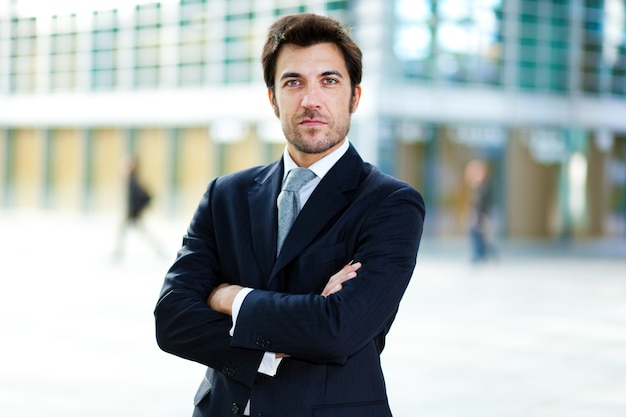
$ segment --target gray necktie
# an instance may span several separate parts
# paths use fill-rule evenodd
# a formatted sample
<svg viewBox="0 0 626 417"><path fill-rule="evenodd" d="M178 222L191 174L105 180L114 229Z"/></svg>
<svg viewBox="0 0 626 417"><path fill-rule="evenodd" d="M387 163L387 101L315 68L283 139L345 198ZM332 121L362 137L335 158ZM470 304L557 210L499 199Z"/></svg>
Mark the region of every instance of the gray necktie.
<svg viewBox="0 0 626 417"><path fill-rule="evenodd" d="M284 187L278 197L278 230L277 253L280 253L281 248L285 238L301 208L299 194L300 189L307 183L312 180L316 176L314 172L305 168L295 168L289 171Z"/></svg>

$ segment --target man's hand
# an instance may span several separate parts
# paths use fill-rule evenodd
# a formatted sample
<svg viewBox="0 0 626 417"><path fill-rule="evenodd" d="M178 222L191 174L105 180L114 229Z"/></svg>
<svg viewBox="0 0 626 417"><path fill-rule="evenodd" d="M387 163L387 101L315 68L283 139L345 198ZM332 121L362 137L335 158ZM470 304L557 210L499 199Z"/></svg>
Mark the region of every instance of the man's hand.
<svg viewBox="0 0 626 417"><path fill-rule="evenodd" d="M215 288L207 298L207 304L214 310L218 312L232 316L232 308L233 302L237 294L244 287L224 283Z"/></svg>
<svg viewBox="0 0 626 417"><path fill-rule="evenodd" d="M354 262L346 265L338 272L331 277L321 294L322 296L326 297L334 293L339 291L343 288L342 285L345 282L356 277L358 269L363 265L359 262Z"/></svg>

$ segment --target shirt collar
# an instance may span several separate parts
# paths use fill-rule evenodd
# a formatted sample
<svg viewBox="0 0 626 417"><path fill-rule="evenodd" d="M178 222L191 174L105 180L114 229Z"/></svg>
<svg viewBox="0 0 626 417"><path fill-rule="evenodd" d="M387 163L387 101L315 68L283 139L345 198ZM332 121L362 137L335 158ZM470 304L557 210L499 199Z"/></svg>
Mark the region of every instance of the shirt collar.
<svg viewBox="0 0 626 417"><path fill-rule="evenodd" d="M347 151L349 147L349 141L347 137L346 139L340 147L313 164L308 168L314 172L321 180L326 174ZM283 177L283 182L290 170L298 167L289 154L287 146L286 145L283 155L284 172Z"/></svg>

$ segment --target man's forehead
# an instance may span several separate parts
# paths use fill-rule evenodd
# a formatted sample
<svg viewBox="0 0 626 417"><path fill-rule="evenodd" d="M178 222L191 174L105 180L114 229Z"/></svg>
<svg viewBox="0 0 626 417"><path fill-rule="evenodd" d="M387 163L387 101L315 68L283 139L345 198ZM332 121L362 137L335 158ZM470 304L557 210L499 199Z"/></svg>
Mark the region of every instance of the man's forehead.
<svg viewBox="0 0 626 417"><path fill-rule="evenodd" d="M300 46L293 44L285 44L280 50L277 57L277 76L282 76L283 73L290 72L298 73L315 71L318 76L328 72L330 73L334 72L343 75L347 70L345 64L344 58L338 46L333 43L321 43L308 46Z"/></svg>

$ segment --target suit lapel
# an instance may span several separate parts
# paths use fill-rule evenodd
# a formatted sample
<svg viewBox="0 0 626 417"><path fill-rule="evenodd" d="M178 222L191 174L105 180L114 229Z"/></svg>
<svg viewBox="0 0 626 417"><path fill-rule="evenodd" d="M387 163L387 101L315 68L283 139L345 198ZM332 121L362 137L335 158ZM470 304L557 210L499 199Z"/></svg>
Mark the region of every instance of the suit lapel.
<svg viewBox="0 0 626 417"><path fill-rule="evenodd" d="M248 193L249 211L253 248L264 282L266 282L269 276L276 257L277 224L276 205L276 200L282 184L282 159L270 164L269 169L255 179L257 185Z"/></svg>
<svg viewBox="0 0 626 417"><path fill-rule="evenodd" d="M270 281L282 269L300 253L304 250L334 216L352 201L347 192L358 188L363 167L363 161L351 145L346 153L325 176L315 190L299 214L286 238L281 252L272 270Z"/></svg>

